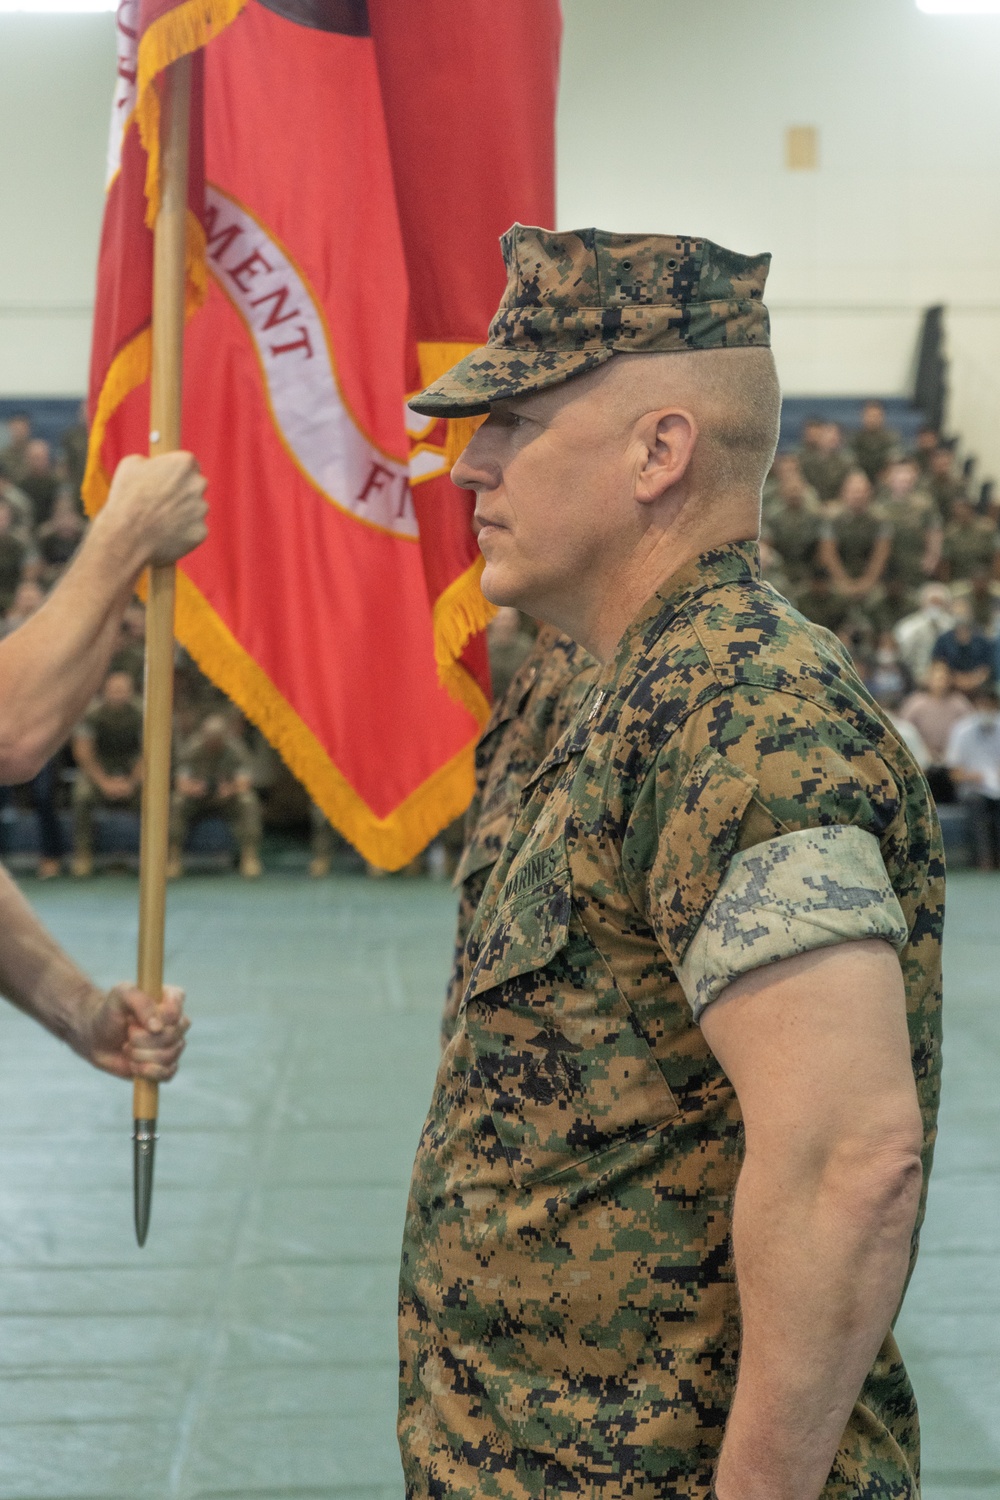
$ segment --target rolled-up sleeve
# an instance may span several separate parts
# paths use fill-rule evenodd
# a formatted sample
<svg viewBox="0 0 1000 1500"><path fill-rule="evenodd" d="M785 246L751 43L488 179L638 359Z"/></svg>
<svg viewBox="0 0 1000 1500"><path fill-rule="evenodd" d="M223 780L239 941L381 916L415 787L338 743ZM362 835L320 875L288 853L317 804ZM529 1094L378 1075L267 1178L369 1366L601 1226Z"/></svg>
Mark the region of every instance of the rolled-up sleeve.
<svg viewBox="0 0 1000 1500"><path fill-rule="evenodd" d="M788 833L736 853L676 972L696 1018L729 984L748 972L792 956L849 941L879 938L901 951L908 941L908 929L874 835L854 825L831 825Z"/></svg>

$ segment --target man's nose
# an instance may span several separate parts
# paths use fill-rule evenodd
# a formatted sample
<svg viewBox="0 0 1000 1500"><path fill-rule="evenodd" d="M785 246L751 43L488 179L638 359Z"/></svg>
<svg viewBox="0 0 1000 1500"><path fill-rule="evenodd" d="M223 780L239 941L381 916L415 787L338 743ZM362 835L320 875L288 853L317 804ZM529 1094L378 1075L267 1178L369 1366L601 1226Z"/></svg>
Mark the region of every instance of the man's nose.
<svg viewBox="0 0 1000 1500"><path fill-rule="evenodd" d="M478 491L494 489L499 483L499 467L490 457L488 432L480 426L460 454L451 471L452 482L458 487Z"/></svg>

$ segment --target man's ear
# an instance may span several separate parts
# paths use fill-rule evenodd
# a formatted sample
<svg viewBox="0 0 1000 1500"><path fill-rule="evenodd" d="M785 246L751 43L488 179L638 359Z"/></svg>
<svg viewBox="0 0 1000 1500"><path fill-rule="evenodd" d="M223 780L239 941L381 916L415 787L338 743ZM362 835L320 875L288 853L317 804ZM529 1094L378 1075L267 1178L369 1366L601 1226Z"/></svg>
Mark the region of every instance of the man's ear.
<svg viewBox="0 0 1000 1500"><path fill-rule="evenodd" d="M638 425L637 436L645 451L645 458L637 474L635 498L641 503L651 503L658 500L684 477L690 465L698 436L698 426L694 416L684 409L667 409L647 414Z"/></svg>

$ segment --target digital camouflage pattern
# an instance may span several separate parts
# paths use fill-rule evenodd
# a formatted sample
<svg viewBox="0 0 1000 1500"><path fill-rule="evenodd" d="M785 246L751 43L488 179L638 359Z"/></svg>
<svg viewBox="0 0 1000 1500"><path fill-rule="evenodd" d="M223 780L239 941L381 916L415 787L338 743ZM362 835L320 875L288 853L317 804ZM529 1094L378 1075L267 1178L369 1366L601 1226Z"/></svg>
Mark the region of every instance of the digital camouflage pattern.
<svg viewBox="0 0 1000 1500"><path fill-rule="evenodd" d="M734 1092L705 1043L678 974L738 854L805 830L851 827L875 839L908 935L902 953L914 1066L925 1128L925 1182L933 1147L940 1067L940 959L944 874L939 830L926 786L902 743L866 693L834 638L808 623L759 579L755 545L743 542L708 553L673 576L628 631L589 702L526 786L510 838L490 877L469 934L467 989L419 1145L406 1221L401 1277L399 1433L409 1500L543 1500L570 1494L606 1500L706 1500L734 1388L739 1348L738 1302L729 1241L732 1196L742 1158L741 1118ZM918 1428L912 1389L891 1334L865 1382L824 1493L824 1500L918 1500ZM814 848L800 877L840 879Z"/></svg>
<svg viewBox="0 0 1000 1500"><path fill-rule="evenodd" d="M706 1006L741 975L779 960L844 942L879 937L901 952L908 940L908 929L874 834L853 825L832 825L780 835L734 854L725 876L676 972L698 1021Z"/></svg>
<svg viewBox="0 0 1000 1500"><path fill-rule="evenodd" d="M467 935L489 875L513 828L523 787L570 724L596 678L599 664L578 645L552 627L543 626L503 697L498 701L476 747L476 788L466 815L464 850L454 879L460 894L453 965L442 1020L442 1043L449 1042L465 987L464 957Z"/></svg>
<svg viewBox="0 0 1000 1500"><path fill-rule="evenodd" d="M441 418L486 413L491 402L544 389L604 364L617 353L648 353L769 345L769 318L762 300L770 255L744 256L701 238L639 234L615 234L593 228L561 232L515 224L500 240L509 279L485 346L469 355L409 402L413 410Z"/></svg>

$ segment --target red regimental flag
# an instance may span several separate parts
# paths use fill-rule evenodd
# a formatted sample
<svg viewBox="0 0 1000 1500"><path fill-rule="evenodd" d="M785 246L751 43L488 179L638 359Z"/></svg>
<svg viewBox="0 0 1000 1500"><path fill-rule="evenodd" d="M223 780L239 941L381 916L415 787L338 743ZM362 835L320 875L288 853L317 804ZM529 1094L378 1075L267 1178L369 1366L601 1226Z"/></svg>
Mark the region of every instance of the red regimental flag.
<svg viewBox="0 0 1000 1500"><path fill-rule="evenodd" d="M506 282L497 239L515 221L554 227L554 137L561 17L556 0L367 0L382 90L410 290L407 380L410 393L435 379L483 341ZM492 611L479 590L482 561L470 530L473 499L450 483L449 472L478 421L436 422L408 412L411 481L434 617L436 660L450 691L475 709L488 680L483 629Z"/></svg>
<svg viewBox="0 0 1000 1500"><path fill-rule="evenodd" d="M391 156L383 104L388 92L362 0L274 0L274 9L241 0L143 4L126 0L119 12L120 53L110 181L101 251L91 388L93 426L86 496L92 509L103 502L110 473L121 455L147 447L152 214L157 196L158 72L177 56L210 42L195 78L188 269L188 321L182 442L196 453L209 480L210 536L178 569L177 632L199 664L265 732L334 824L376 865L399 868L466 805L472 784L472 748L486 705L485 651L472 637L485 621L464 496L445 479L440 433L419 451L436 456L437 474L414 492L409 481L414 462L404 424L404 393L414 387L415 342L408 334L409 286L398 209L406 159ZM499 295L500 272L493 264L477 311L452 344L479 340ZM490 255L509 216L505 202L489 225ZM435 274L465 265L459 246L452 244ZM446 503L434 509L413 498L440 484Z"/></svg>

